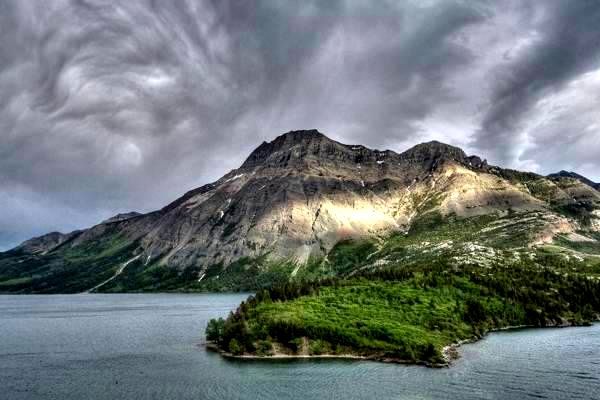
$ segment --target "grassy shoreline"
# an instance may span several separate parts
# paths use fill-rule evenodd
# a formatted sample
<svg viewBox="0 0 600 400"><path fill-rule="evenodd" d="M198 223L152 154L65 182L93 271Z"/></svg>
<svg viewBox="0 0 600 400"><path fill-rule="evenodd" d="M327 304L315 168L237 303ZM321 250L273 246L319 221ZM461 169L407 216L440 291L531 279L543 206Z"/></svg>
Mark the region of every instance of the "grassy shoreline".
<svg viewBox="0 0 600 400"><path fill-rule="evenodd" d="M486 338L489 334L506 331L526 329L559 329L573 327L580 327L591 326L592 324L577 325L571 324L566 325L559 324L555 325L542 327L530 325L507 326L494 329L484 333L482 336L462 340L445 346L442 350L443 362L433 363L427 361L417 360L409 360L390 357L385 357L376 354L370 355L344 354L296 354L274 353L269 355L241 354L236 355L221 349L216 342L208 341L204 344L207 350L213 351L228 359L266 361L289 360L312 360L316 359L343 360L351 360L374 361L388 363L414 365L419 365L431 368L442 368L451 367L454 361L458 360L460 356L459 350L463 345L475 343Z"/></svg>
<svg viewBox="0 0 600 400"><path fill-rule="evenodd" d="M296 354L276 353L269 355L246 354L236 355L221 349L215 342L206 342L206 348L212 351L218 352L222 356L226 358L242 360L260 360L264 361L275 360L289 360L312 359L328 359L333 360L337 359L344 360L362 360L375 361L387 363L404 364L415 364L435 368L449 367L450 363L444 363L414 362L416 361L389 357L384 357L380 355L334 354Z"/></svg>

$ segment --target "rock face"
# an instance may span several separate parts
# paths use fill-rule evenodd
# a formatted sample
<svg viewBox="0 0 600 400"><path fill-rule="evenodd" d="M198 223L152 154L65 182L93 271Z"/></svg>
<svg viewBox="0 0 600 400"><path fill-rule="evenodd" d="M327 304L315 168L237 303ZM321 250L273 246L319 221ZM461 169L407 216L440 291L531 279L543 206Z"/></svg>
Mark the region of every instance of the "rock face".
<svg viewBox="0 0 600 400"><path fill-rule="evenodd" d="M192 190L162 209L148 214L131 213L118 215L90 229L65 235L54 233L25 242L18 248L25 252L47 251L57 247L75 248L103 240L109 233L136 245L134 255L140 255L145 265L158 265L182 271L192 266L200 274L214 264L227 265L242 257L255 257L267 254L271 257L306 261L312 256L323 256L341 240L408 230L414 219L432 211L464 217L520 211L538 211L554 215L542 229L544 237L552 237L553 233L573 231L580 223L556 211L558 207L575 207L583 201L590 205L589 222L592 227L598 226L594 209L600 202L600 193L578 178L555 176L547 178L534 174L507 170L491 166L477 156L467 156L461 149L438 142L422 143L402 153L373 150L360 145L345 145L332 140L315 130L289 132L261 145L253 151L239 169L233 170L217 181Z"/></svg>
<svg viewBox="0 0 600 400"><path fill-rule="evenodd" d="M238 169L230 172L218 181L188 193L153 216L149 225L144 217L139 219L144 228L150 228L140 244L146 256L171 266L183 268L194 265L227 264L242 256L257 256L264 254L305 261L312 256L323 255L341 240L380 234L394 230L406 230L415 216L437 202L444 213L452 212L462 215L509 209L536 209L544 206L539 200L488 175L487 163L476 157L468 157L461 149L437 142L421 144L401 154L341 144L332 140L315 130L289 132L268 143L261 144Z"/></svg>

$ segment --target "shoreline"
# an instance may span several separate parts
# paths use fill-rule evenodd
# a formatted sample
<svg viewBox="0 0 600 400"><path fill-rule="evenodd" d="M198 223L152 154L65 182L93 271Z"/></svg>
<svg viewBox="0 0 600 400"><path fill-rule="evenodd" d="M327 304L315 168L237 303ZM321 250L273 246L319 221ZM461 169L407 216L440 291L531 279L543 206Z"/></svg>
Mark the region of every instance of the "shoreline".
<svg viewBox="0 0 600 400"><path fill-rule="evenodd" d="M451 366L452 362L460 358L460 356L458 352L460 347L465 344L472 344L484 339L491 333L505 331L516 330L530 328L556 328L572 326L574 325L563 326L565 325L560 325L541 327L537 327L533 325L515 325L513 326L509 326L498 328L492 329L486 332L480 337L474 337L466 339L460 340L445 346L441 349L442 357L445 359L448 366Z"/></svg>
<svg viewBox="0 0 600 400"><path fill-rule="evenodd" d="M530 325L515 325L492 329L487 331L480 337L473 337L468 339L464 339L454 343L452 343L442 348L442 356L446 361L448 367L451 366L452 362L460 358L458 351L462 345L475 343L486 338L489 334L506 331L526 329L559 329L573 327L590 327L595 323L600 322L600 320L594 320L586 324L581 325L565 322L558 323L551 325L542 326Z"/></svg>
<svg viewBox="0 0 600 400"><path fill-rule="evenodd" d="M459 350L462 345L467 344L475 343L486 338L489 334L498 332L525 329L557 329L573 327L588 327L600 321L595 319L588 325L580 325L569 323L565 324L564 322L546 326L524 325L518 325L502 327L489 330L479 337L467 338L445 346L441 350L441 354L445 362L441 363L433 363L421 360L414 361L410 360L398 359L375 354L371 355L341 354L321 354L317 355L303 354L297 354L275 353L271 355L260 356L255 354L249 354L235 355L225 351L220 348L213 342L205 342L204 346L207 350L216 352L228 359L265 361L274 360L298 360L321 359L329 359L373 361L388 363L410 365L418 365L425 366L429 368L448 368L452 366L453 362L460 358Z"/></svg>
<svg viewBox="0 0 600 400"><path fill-rule="evenodd" d="M372 361L395 364L414 365L420 365L432 368L441 368L448 367L449 363L433 363L421 360L416 361L383 356L375 354L371 355L341 354L321 354L317 355L303 354L297 354L275 353L271 355L261 356L253 354L249 354L235 355L225 351L220 348L213 342L207 342L203 344L207 350L217 352L223 357L228 359L256 361L297 360L322 359L328 359Z"/></svg>

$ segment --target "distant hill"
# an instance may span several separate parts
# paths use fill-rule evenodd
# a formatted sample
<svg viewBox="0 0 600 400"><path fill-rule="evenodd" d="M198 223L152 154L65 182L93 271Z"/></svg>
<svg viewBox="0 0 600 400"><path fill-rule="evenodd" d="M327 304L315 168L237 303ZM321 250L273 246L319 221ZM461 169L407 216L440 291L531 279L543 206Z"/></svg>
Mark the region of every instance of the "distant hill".
<svg viewBox="0 0 600 400"><path fill-rule="evenodd" d="M570 178L575 179L587 185L596 189L596 190L600 190L600 183L596 183L585 177L574 172L570 172L562 170L560 172L548 175L548 178L553 179L559 180L563 178Z"/></svg>

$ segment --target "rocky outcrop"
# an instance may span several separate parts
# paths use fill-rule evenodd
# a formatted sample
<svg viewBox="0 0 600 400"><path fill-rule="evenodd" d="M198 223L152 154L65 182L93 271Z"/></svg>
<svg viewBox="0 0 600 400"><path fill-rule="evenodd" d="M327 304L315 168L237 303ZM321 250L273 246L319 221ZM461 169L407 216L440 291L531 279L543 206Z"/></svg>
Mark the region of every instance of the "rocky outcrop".
<svg viewBox="0 0 600 400"><path fill-rule="evenodd" d="M103 221L102 223L108 223L119 222L136 217L140 216L143 214L136 212L129 212L127 213L121 213L114 216Z"/></svg>

